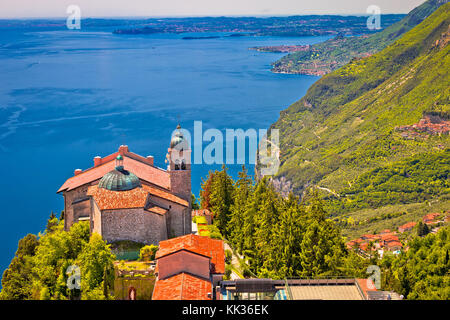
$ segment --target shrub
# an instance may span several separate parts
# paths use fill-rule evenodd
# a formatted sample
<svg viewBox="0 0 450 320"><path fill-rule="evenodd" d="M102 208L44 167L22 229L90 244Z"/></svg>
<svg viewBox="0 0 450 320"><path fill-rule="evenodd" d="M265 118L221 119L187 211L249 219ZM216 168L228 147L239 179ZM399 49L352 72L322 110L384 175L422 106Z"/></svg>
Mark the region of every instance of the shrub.
<svg viewBox="0 0 450 320"><path fill-rule="evenodd" d="M225 280L229 280L231 275L232 269L230 265L226 265L225 267L225 271L224 278Z"/></svg>
<svg viewBox="0 0 450 320"><path fill-rule="evenodd" d="M154 245L146 245L140 249L140 256L139 260L142 261L150 261L155 259L155 255L157 250L158 250L158 246Z"/></svg>
<svg viewBox="0 0 450 320"><path fill-rule="evenodd" d="M231 263L232 257L232 251L228 249L226 250L225 251L225 262L227 263Z"/></svg>

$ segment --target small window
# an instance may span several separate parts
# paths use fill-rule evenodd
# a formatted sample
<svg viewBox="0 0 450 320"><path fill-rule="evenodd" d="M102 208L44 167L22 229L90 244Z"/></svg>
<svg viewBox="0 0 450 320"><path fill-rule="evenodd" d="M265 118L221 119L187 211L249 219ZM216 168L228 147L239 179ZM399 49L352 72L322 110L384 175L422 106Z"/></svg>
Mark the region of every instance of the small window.
<svg viewBox="0 0 450 320"><path fill-rule="evenodd" d="M128 299L131 300L136 300L136 289L134 287L130 287L129 290Z"/></svg>

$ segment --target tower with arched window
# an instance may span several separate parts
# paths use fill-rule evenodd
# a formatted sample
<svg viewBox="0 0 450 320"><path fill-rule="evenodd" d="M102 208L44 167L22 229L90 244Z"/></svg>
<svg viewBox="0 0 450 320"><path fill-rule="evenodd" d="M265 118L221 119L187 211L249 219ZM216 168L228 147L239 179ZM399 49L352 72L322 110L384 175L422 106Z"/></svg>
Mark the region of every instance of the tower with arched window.
<svg viewBox="0 0 450 320"><path fill-rule="evenodd" d="M170 187L172 193L189 202L190 207L191 209L191 151L189 143L183 134L180 124L178 125L172 136L168 150L167 158L168 166L167 170L170 176ZM185 230L191 226L191 219L190 215L183 218L184 224L183 229Z"/></svg>

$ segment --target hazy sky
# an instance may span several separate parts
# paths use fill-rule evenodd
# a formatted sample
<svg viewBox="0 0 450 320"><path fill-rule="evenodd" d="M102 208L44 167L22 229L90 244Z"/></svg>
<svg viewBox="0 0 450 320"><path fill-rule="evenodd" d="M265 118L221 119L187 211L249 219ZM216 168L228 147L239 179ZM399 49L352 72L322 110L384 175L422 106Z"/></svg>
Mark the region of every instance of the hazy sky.
<svg viewBox="0 0 450 320"><path fill-rule="evenodd" d="M365 13L368 5L376 5L380 7L383 13L406 13L426 0L0 0L0 17L4 18L21 17L66 17L66 7L73 4L80 6L82 13L82 17L129 16L178 16L233 15L284 15L307 14L358 14Z"/></svg>

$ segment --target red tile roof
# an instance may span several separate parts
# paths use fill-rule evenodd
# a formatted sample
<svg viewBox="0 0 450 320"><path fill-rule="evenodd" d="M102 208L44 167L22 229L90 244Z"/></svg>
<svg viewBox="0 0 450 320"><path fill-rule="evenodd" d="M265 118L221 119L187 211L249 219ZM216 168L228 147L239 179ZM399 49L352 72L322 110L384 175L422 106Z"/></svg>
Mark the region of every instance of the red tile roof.
<svg viewBox="0 0 450 320"><path fill-rule="evenodd" d="M368 243L366 242L362 243L361 243L359 247L362 251L367 251L368 247Z"/></svg>
<svg viewBox="0 0 450 320"><path fill-rule="evenodd" d="M188 201L176 196L169 192L153 187L146 185L142 185L143 189L150 193L151 195L171 201L187 207L189 205Z"/></svg>
<svg viewBox="0 0 450 320"><path fill-rule="evenodd" d="M167 214L168 210L157 206L153 206L145 209L147 210L147 211L161 215Z"/></svg>
<svg viewBox="0 0 450 320"><path fill-rule="evenodd" d="M370 239L370 240L374 239L378 239L379 237L379 236L371 234L363 234L365 235L361 236L361 239Z"/></svg>
<svg viewBox="0 0 450 320"><path fill-rule="evenodd" d="M389 242L385 245L389 248L398 247L402 247L402 244L398 241L391 241L393 242Z"/></svg>
<svg viewBox="0 0 450 320"><path fill-rule="evenodd" d="M156 167L150 164L147 159L143 157L128 151L128 147L126 150L121 150L103 158L98 162L102 163L98 165L85 170L70 178L63 184L57 192L69 191L86 184L96 181L115 168L115 159L119 153L123 155L124 158L123 163L125 169L130 171L143 180L166 189L170 189L170 182L169 173L162 169Z"/></svg>
<svg viewBox="0 0 450 320"><path fill-rule="evenodd" d="M381 235L381 240L384 241L393 241L393 240L397 241L399 240L398 236L391 234L383 234L385 235Z"/></svg>
<svg viewBox="0 0 450 320"><path fill-rule="evenodd" d="M212 239L208 237L190 234L183 236L159 242L159 249L156 254L156 259L181 250L185 250L206 256L211 258L212 268L211 272L221 274L225 272L225 254L222 240Z"/></svg>
<svg viewBox="0 0 450 320"><path fill-rule="evenodd" d="M92 196L98 206L100 210L124 209L135 208L144 208L147 202L147 199L149 195L143 188L136 188L131 190L125 191L111 191L103 188L99 188L96 184L95 186L90 186L88 189L87 195Z"/></svg>
<svg viewBox="0 0 450 320"><path fill-rule="evenodd" d="M399 229L403 229L404 230L412 228L416 225L416 222L409 222L405 224L400 226Z"/></svg>
<svg viewBox="0 0 450 320"><path fill-rule="evenodd" d="M356 279L361 289L366 297L367 299L367 292L370 291L377 291L377 290L374 284L371 279Z"/></svg>
<svg viewBox="0 0 450 320"><path fill-rule="evenodd" d="M212 295L212 285L210 281L185 273L181 273L174 276L161 280L156 281L152 296L152 300L211 300L211 297L208 297L208 294Z"/></svg>
<svg viewBox="0 0 450 320"><path fill-rule="evenodd" d="M432 221L441 214L437 213L429 213L431 214L427 214L423 217L423 221L425 222L428 221Z"/></svg>

